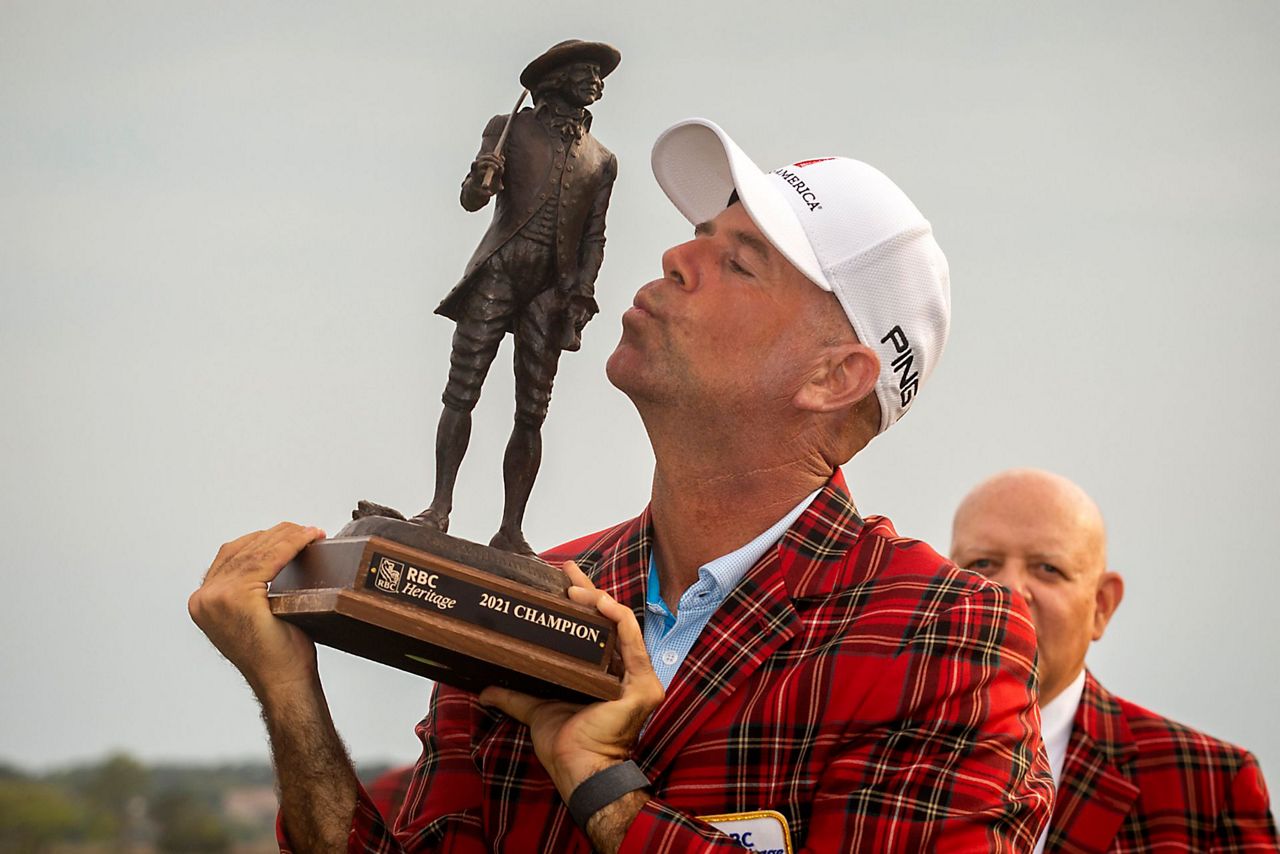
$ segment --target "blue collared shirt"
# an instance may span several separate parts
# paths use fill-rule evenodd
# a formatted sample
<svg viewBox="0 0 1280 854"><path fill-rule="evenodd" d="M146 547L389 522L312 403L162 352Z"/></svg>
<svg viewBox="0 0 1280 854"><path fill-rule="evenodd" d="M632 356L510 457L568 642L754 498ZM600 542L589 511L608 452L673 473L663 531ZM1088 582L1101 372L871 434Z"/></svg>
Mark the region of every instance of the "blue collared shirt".
<svg viewBox="0 0 1280 854"><path fill-rule="evenodd" d="M676 614L672 614L661 595L655 548L650 559L643 631L645 643L654 669L664 688L668 688L682 662L712 615L747 572L780 538L821 492L821 487L809 495L776 523L749 543L700 567L697 581L685 591L678 602Z"/></svg>

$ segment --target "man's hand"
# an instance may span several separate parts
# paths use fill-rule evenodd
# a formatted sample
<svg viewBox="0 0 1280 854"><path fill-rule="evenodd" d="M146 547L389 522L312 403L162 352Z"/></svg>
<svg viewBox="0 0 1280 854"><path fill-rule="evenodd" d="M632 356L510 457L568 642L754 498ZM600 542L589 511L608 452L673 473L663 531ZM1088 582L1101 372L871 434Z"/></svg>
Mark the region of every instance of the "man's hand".
<svg viewBox="0 0 1280 854"><path fill-rule="evenodd" d="M223 545L219 550L200 587L189 599L188 606L191 617L223 655L239 669L261 700L274 688L300 682L310 683L316 680L316 655L314 643L297 627L277 618L270 612L267 596L268 584L304 546L325 536L320 529L283 522L268 530L251 533Z"/></svg>
<svg viewBox="0 0 1280 854"><path fill-rule="evenodd" d="M480 702L500 709L529 726L535 752L566 802L579 783L605 768L628 759L645 721L664 698L664 690L651 666L641 630L633 612L600 590L570 561L563 566L573 585L568 594L577 603L598 608L599 612L615 622L624 672L620 699L586 705L540 699L509 689L490 686L481 693ZM643 800L623 798L634 807L621 826L622 831L643 804Z"/></svg>
<svg viewBox="0 0 1280 854"><path fill-rule="evenodd" d="M319 528L282 523L268 530L251 533L222 546L197 591L188 600L190 616L228 660L240 670L261 702L271 744L279 789L283 824L295 851L344 851L357 800L357 780L334 726L319 682L315 645L301 629L271 614L267 596L268 584L303 547L326 536Z"/></svg>

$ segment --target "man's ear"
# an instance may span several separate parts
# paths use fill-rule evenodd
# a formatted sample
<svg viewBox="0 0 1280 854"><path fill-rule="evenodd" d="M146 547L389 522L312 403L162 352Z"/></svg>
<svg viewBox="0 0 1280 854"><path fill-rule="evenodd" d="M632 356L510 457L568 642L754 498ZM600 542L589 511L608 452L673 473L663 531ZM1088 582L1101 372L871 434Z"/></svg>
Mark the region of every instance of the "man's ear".
<svg viewBox="0 0 1280 854"><path fill-rule="evenodd" d="M851 342L826 347L819 362L793 398L793 403L798 409L819 412L830 412L849 408L873 393L880 370L880 360L873 349L860 343Z"/></svg>
<svg viewBox="0 0 1280 854"><path fill-rule="evenodd" d="M1098 582L1092 639L1096 641L1102 638L1108 624L1123 598L1124 592L1124 582L1122 576L1112 571L1104 571Z"/></svg>

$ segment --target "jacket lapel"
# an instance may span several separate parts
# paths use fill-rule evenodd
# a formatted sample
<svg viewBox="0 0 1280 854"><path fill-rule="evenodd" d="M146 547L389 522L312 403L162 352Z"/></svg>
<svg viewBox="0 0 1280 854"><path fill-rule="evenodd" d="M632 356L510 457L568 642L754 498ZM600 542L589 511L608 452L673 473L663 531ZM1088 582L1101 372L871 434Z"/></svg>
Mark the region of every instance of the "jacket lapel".
<svg viewBox="0 0 1280 854"><path fill-rule="evenodd" d="M586 555L578 557L579 567L590 577L597 588L607 591L620 603L632 609L643 628L645 597L645 586L652 544L651 519L650 512L647 507L640 516L625 525L625 529L618 533L616 542L597 552L595 547L586 549Z"/></svg>
<svg viewBox="0 0 1280 854"><path fill-rule="evenodd" d="M831 517L844 518L852 514L852 506L839 471L784 535L778 545L766 552L732 591L704 628L672 681L665 699L651 718L635 750L650 779L658 777L732 693L742 685L799 629L799 617L792 599L792 573L821 575L819 565L844 557L849 542L810 557L796 549L812 529L832 526ZM853 527L836 525L832 529L847 530Z"/></svg>
<svg viewBox="0 0 1280 854"><path fill-rule="evenodd" d="M774 651L794 635L796 615L778 572L778 559L775 548L759 561L729 595L701 632L670 685L664 700L651 718L635 749L650 778L658 777L683 746L733 691L749 678Z"/></svg>
<svg viewBox="0 0 1280 854"><path fill-rule="evenodd" d="M1085 685L1074 723L1045 848L1046 852L1108 851L1139 792L1125 768L1137 752L1119 705L1087 670Z"/></svg>

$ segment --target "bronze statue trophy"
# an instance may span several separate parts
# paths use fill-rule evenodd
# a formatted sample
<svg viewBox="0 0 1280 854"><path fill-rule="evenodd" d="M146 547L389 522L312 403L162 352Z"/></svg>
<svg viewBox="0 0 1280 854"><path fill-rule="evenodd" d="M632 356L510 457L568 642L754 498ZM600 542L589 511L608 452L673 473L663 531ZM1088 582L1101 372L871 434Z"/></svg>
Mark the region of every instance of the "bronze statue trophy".
<svg viewBox="0 0 1280 854"><path fill-rule="evenodd" d="M522 532L523 517L541 459L541 433L561 350L579 350L583 328L598 310L593 288L603 258L605 217L616 172L616 157L591 135L589 106L601 97L604 78L617 67L621 54L609 44L571 40L555 45L526 66L519 79L525 90L512 113L495 116L484 129L480 151L462 185L460 203L473 212L497 198L492 222L462 276L435 312L456 321L443 411L437 428L435 492L430 507L410 519L391 508L361 500L350 523L333 538L307 547L270 585L272 612L305 628L316 641L472 691L496 683L538 695L610 700L621 694L612 621L569 600L564 573L536 559ZM504 458L504 510L499 529L486 547L447 535L456 476L469 443L472 411L504 334L514 335L515 420ZM520 108L529 93L534 106Z"/></svg>

